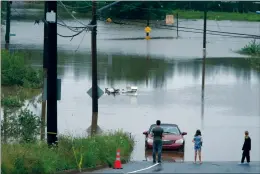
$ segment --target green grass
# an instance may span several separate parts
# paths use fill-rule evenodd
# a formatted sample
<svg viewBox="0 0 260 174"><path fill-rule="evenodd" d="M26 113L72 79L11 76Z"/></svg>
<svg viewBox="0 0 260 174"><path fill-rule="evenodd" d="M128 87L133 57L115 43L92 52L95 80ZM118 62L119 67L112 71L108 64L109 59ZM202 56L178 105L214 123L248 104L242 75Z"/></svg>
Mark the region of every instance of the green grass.
<svg viewBox="0 0 260 174"><path fill-rule="evenodd" d="M48 148L47 144L43 143L33 144L2 144L2 166L1 170L3 174L12 174L16 173L23 174L50 174L55 173L61 171L75 169L79 170L89 168L93 168L97 166L104 165L112 164L114 162L116 155L116 150L120 148L121 158L121 162L128 161L130 156L133 149L134 143L133 139L129 137L128 133L118 132L114 132L96 136L92 138L73 138L73 139L68 136L63 136L59 137L59 141L58 148Z"/></svg>
<svg viewBox="0 0 260 174"><path fill-rule="evenodd" d="M243 21L260 21L260 15L252 12L248 13L241 13L231 12L233 13L227 12L215 12L209 11L207 14L207 19L210 20L224 20ZM183 10L174 10L173 12L174 14L178 13L180 19L203 19L204 13L203 11L199 11Z"/></svg>
<svg viewBox="0 0 260 174"><path fill-rule="evenodd" d="M260 42L258 42L255 40L252 41L248 44L239 50L239 53L242 54L253 56L259 56L260 58Z"/></svg>
<svg viewBox="0 0 260 174"><path fill-rule="evenodd" d="M260 42L258 42L255 40L252 41L248 44L239 50L238 53L248 55L252 56L247 60L249 60L252 67L255 68L255 69L260 71Z"/></svg>
<svg viewBox="0 0 260 174"><path fill-rule="evenodd" d="M10 52L5 50L1 50L1 86L19 86L27 88L33 88L37 89L42 87L42 79L43 75L41 70L37 70L31 67L25 60L25 58L29 56L29 53L16 51L17 52L11 53Z"/></svg>

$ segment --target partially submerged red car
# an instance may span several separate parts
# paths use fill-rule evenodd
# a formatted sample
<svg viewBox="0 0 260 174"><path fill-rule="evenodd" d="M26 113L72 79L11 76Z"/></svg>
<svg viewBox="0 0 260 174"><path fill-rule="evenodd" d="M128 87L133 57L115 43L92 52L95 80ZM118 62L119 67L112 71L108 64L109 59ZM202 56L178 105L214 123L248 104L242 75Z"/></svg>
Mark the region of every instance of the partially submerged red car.
<svg viewBox="0 0 260 174"><path fill-rule="evenodd" d="M160 126L163 128L164 132L164 137L162 138L163 144L163 149L172 150L176 150L182 152L184 152L185 142L184 135L188 135L187 134L186 132L181 132L177 124L161 124ZM156 128L156 124L152 124L154 125L151 125L148 131L143 132L144 135L146 136L145 141L145 149L152 149L153 147L153 143L152 130L155 126Z"/></svg>

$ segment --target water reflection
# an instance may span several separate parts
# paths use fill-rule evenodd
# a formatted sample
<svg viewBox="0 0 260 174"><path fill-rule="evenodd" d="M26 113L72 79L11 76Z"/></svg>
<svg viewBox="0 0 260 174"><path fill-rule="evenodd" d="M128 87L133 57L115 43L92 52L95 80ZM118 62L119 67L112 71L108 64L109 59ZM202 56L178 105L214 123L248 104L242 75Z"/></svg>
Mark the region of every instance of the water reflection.
<svg viewBox="0 0 260 174"><path fill-rule="evenodd" d="M98 75L100 84L104 81L109 85L112 86L116 84L116 82L125 81L132 84L139 85L144 84L148 85L147 80L155 88L163 88L167 84L167 80L179 75L184 76L192 76L194 81L198 81L201 77L201 60L197 59L187 60L176 60L162 59L151 57L148 53L146 57L126 55L113 55L109 54L107 55L98 55ZM251 82L251 78L253 75L253 81L259 82L260 77L258 73L250 69L250 66L248 61L244 59L225 58L215 59L207 59L206 74L206 78L212 79L219 73L228 75L231 74L235 74L237 80L242 80L245 82ZM86 77L91 78L91 54L65 54L59 53L59 60L58 69L60 76L69 76L77 81ZM30 61L39 66L41 61L41 53L35 51L33 57Z"/></svg>

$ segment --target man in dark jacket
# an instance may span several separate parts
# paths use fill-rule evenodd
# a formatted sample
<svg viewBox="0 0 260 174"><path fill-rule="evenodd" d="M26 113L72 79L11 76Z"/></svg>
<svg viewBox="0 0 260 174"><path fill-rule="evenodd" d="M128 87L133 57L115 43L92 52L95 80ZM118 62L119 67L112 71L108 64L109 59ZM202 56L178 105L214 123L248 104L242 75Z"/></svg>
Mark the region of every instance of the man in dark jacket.
<svg viewBox="0 0 260 174"><path fill-rule="evenodd" d="M161 163L161 159L162 147L162 139L164 130L163 129L160 125L161 125L161 121L159 120L157 120L156 123L157 126L152 129L153 137L153 163L156 163L156 152L158 152L158 163Z"/></svg>
<svg viewBox="0 0 260 174"><path fill-rule="evenodd" d="M247 131L245 131L245 138L244 143L242 148L243 152L241 162L241 164L242 162L243 164L246 157L247 163L250 163L250 158L251 142L251 138L249 136L249 132Z"/></svg>

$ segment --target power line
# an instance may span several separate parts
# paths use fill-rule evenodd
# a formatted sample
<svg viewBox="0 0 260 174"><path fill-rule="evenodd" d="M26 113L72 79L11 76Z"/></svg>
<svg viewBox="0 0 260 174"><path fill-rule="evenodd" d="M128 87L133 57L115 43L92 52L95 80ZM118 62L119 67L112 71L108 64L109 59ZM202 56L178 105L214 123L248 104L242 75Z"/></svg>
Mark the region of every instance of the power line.
<svg viewBox="0 0 260 174"><path fill-rule="evenodd" d="M56 15L60 18L58 18L62 23L63 24L57 23L57 24L61 26L65 27L74 32L79 32L78 29L80 29L85 30L89 28L87 27L73 27L66 24L59 16L60 15Z"/></svg>
<svg viewBox="0 0 260 174"><path fill-rule="evenodd" d="M71 37L72 39L71 40L76 36L77 36L83 32L84 31L86 30L83 30L73 35L62 35L58 33L56 34L61 37L66 37L64 38L68 37Z"/></svg>
<svg viewBox="0 0 260 174"><path fill-rule="evenodd" d="M256 38L260 37L256 35L252 35L240 33L225 32L219 31L207 30L207 32L212 32L207 34L222 36L229 37L247 38ZM64 24L58 23L57 24L63 27L65 27L74 32L78 32L76 34L70 35L64 36L66 35L58 34L58 36L63 37L71 37L72 39L76 36L80 34L88 28L86 27L71 26L67 25L58 15L60 21ZM166 29L175 30L176 26L173 26L163 25L162 24L158 26L163 26L161 27L156 27L155 25L155 28L162 29ZM180 27L178 28L193 30L202 31L202 29L194 28L184 27ZM180 30L180 31L184 32L199 33L203 33L201 32L197 32L184 30ZM116 22L114 21L115 24L119 23L125 25L133 25L129 23ZM231 36L231 34L234 35L240 35L245 37ZM141 23L145 25L145 24L139 21L135 21L138 23ZM78 30L78 29L83 29L79 31ZM165 28L161 28L163 27L167 27ZM134 28L134 25L133 27L130 28ZM216 33L211 33L214 32ZM45 20L44 22L46 22ZM155 24L157 25L159 24Z"/></svg>
<svg viewBox="0 0 260 174"><path fill-rule="evenodd" d="M117 5L120 6L123 7L121 6L132 7L134 10L135 8L138 9L149 10L160 11L164 12L168 12L171 10L157 9L159 8L155 9L152 9L140 7L134 6L132 5L121 4ZM219 26L217 22L217 26L218 28L223 27L234 27L232 26ZM244 27L238 27L241 28L253 28L251 27L246 26ZM214 25L206 25L209 26L216 26Z"/></svg>
<svg viewBox="0 0 260 174"><path fill-rule="evenodd" d="M244 35L245 36L260 37L260 36L256 35L252 35L248 34L240 33L227 32L212 30L206 30L209 32L221 33L226 34L240 35L243 36ZM194 28L184 27L178 27L181 28L186 29L190 29L199 31L203 31L203 29ZM161 25L161 26L174 27L176 28L176 26Z"/></svg>
<svg viewBox="0 0 260 174"><path fill-rule="evenodd" d="M90 28L88 27L75 27L67 25L59 16L60 15L57 15L59 20L63 23L62 24L58 22L57 21L57 25L64 27L70 30L71 31L76 32L76 34L70 35L64 35L57 33L58 36L63 37L71 37L71 41L75 36L77 36L88 29ZM17 10L13 8L14 11L17 12L18 15L23 16L17 11L15 11ZM42 21L45 23L47 23L47 22L43 17ZM37 16L33 14L35 17L39 17ZM78 30L78 29L83 29L79 31Z"/></svg>
<svg viewBox="0 0 260 174"><path fill-rule="evenodd" d="M91 7L93 6L91 5L90 5L79 7L80 6L76 7L73 7L68 5L62 4L64 5L59 5L58 3L58 6L63 7L65 6L66 8L77 9L85 9Z"/></svg>
<svg viewBox="0 0 260 174"><path fill-rule="evenodd" d="M82 43L84 39L87 32L85 32L76 50L74 51L77 52L80 47L80 46Z"/></svg>
<svg viewBox="0 0 260 174"><path fill-rule="evenodd" d="M63 6L67 13L71 15L71 17L72 17L78 22L84 26L87 27L95 27L92 25L87 25L83 23L79 20L71 13L69 11L66 7L62 2L63 1L59 0L59 3Z"/></svg>
<svg viewBox="0 0 260 174"><path fill-rule="evenodd" d="M254 35L245 34L241 33L224 32L223 32L211 30L208 30L206 31L210 33L207 33L207 34L223 36L237 37L244 38L260 38L260 36ZM195 33L202 33L203 30L201 29L194 28L182 27L178 27L183 29L198 30L196 31L191 31L183 30L179 30L179 31ZM158 23L156 27L155 25L154 28L163 29L175 30L176 26L172 26L164 25L160 24L159 26L162 26L158 28ZM123 23L121 24L128 25L132 25L129 23ZM234 35L240 35L238 36L232 36ZM197 31L201 31L202 32L197 32ZM163 28L161 27L165 27L166 28ZM143 23L141 22L140 22L138 23Z"/></svg>

